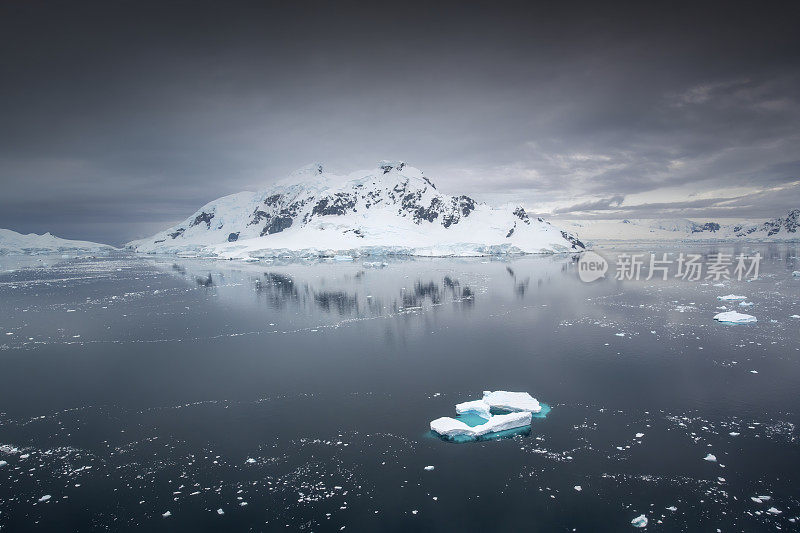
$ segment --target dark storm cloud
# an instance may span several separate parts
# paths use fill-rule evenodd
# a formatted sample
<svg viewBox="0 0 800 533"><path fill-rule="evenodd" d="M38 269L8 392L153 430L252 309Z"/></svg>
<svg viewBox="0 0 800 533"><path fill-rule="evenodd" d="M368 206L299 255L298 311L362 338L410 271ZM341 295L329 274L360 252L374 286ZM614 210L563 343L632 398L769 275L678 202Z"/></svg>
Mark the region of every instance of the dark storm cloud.
<svg viewBox="0 0 800 533"><path fill-rule="evenodd" d="M445 190L531 203L557 199L564 206L596 202L596 212L610 212L603 200L671 187L685 187L688 193L740 186L766 190L796 181L800 173L800 122L797 8L789 3L734 5L659 3L534 5L529 3L467 4L256 2L43 2L11 0L0 5L0 227L120 242L185 217L204 202L241 189L261 187L307 162L320 161L341 171L372 167L380 158L402 158L425 170ZM770 217L776 205L757 190L739 212ZM787 187L782 198L800 204L797 188ZM712 213L716 205L685 207L693 213Z"/></svg>

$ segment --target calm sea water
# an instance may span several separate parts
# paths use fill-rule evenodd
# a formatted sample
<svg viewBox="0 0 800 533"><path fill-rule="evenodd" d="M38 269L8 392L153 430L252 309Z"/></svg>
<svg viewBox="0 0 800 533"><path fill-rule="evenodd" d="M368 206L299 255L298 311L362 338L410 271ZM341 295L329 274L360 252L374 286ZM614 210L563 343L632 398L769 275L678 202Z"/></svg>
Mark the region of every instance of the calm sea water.
<svg viewBox="0 0 800 533"><path fill-rule="evenodd" d="M579 282L573 256L388 261L386 266L365 265L362 261L246 264L205 260L122 256L96 259L0 257L0 462L0 531L132 530L175 531L231 530L382 531L433 530L632 531L631 519L644 514L652 531L788 531L800 529L800 398L800 313L799 248L791 246L654 250L655 252L762 252L761 278L753 282L615 281ZM428 430L429 420L454 413L454 403L479 398L488 388L527 391L553 408L546 418L534 420L530 433L499 440L457 444L436 439ZM721 306L755 315L758 323L731 327L711 320ZM716 298L731 293L745 295L753 305L745 308ZM622 250L605 250L609 260Z"/></svg>

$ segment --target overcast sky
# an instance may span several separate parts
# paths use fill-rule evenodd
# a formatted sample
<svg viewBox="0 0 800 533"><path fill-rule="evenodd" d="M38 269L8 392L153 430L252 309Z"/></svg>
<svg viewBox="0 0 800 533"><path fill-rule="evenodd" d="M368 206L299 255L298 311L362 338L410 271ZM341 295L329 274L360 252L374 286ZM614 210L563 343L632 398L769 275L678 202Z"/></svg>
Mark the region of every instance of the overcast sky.
<svg viewBox="0 0 800 533"><path fill-rule="evenodd" d="M684 217L773 217L800 205L800 39L798 2L725 4L635 2L624 4L550 2L488 3L476 8L463 3L361 2L268 2L73 1L2 0L0 14L0 227L121 244L183 219L206 202L228 193L262 188L295 169L317 160L340 172L373 167L379 159L401 159L425 171L444 193L470 194L482 201L518 203L553 218Z"/></svg>

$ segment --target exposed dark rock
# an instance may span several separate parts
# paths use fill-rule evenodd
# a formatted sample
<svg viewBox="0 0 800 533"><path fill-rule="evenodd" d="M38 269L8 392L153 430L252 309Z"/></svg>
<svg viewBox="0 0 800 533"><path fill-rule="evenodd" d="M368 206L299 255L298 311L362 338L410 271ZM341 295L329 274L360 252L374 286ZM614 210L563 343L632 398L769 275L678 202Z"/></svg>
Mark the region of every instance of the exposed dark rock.
<svg viewBox="0 0 800 533"><path fill-rule="evenodd" d="M529 225L531 223L529 217L525 211L522 207L518 207L513 211L513 215L514 215L520 219L520 220Z"/></svg>
<svg viewBox="0 0 800 533"><path fill-rule="evenodd" d="M353 209L356 204L356 195L348 193L336 193L335 195L323 198L319 200L312 210L312 215L322 216L333 215L342 215L347 213L349 209Z"/></svg>
<svg viewBox="0 0 800 533"><path fill-rule="evenodd" d="M573 249L585 249L585 245L576 237L562 230L561 232L560 232L563 238L571 243Z"/></svg>
<svg viewBox="0 0 800 533"><path fill-rule="evenodd" d="M227 242L234 242L238 240L240 232L232 232L234 233L230 233L227 240L229 241Z"/></svg>
<svg viewBox="0 0 800 533"><path fill-rule="evenodd" d="M204 222L209 230L211 221L214 217L213 213L202 212L202 213L196 216L194 220L190 225L190 227L196 226Z"/></svg>
<svg viewBox="0 0 800 533"><path fill-rule="evenodd" d="M719 231L720 227L718 223L713 222L709 222L701 225L694 225L692 229L692 233L698 233L707 231L714 232Z"/></svg>
<svg viewBox="0 0 800 533"><path fill-rule="evenodd" d="M185 232L185 228L178 228L175 232L168 234L172 239L174 239L181 235Z"/></svg>
<svg viewBox="0 0 800 533"><path fill-rule="evenodd" d="M282 216L277 216L271 219L269 223L265 226L261 233L261 236L268 234L272 234L280 232L292 226L293 222L293 218L290 216L280 215Z"/></svg>

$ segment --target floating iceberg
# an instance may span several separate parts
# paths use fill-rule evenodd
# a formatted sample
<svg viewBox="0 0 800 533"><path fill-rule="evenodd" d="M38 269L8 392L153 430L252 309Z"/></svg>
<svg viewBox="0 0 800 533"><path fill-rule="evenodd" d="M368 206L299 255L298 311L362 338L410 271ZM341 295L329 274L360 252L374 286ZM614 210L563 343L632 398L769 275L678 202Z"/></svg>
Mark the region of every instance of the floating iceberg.
<svg viewBox="0 0 800 533"><path fill-rule="evenodd" d="M793 271L792 274L793 277L800 277L800 271Z"/></svg>
<svg viewBox="0 0 800 533"><path fill-rule="evenodd" d="M733 311L719 313L712 318L717 321L725 323L738 324L753 323L758 321L755 316L740 313Z"/></svg>
<svg viewBox="0 0 800 533"><path fill-rule="evenodd" d="M644 514L643 514L631 520L631 525L638 528L643 528L647 526L648 524L648 520Z"/></svg>
<svg viewBox="0 0 800 533"><path fill-rule="evenodd" d="M474 440L487 435L495 436L500 433L529 427L534 414L541 418L549 411L549 407L543 406L527 392L484 391L482 399L458 403L455 408L459 418L441 417L432 421L430 425L431 430L440 436L450 440Z"/></svg>
<svg viewBox="0 0 800 533"><path fill-rule="evenodd" d="M741 300L746 300L747 296L738 295L732 294L728 294L730 295L721 296L717 296L718 300L728 301Z"/></svg>

